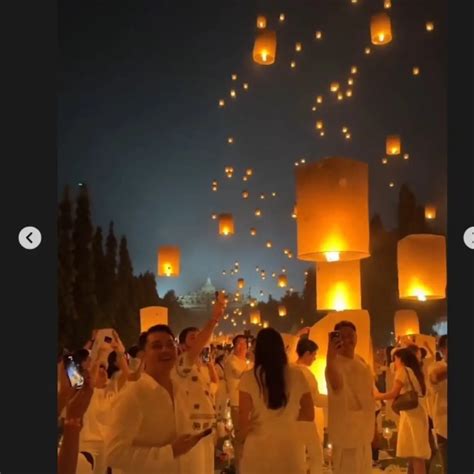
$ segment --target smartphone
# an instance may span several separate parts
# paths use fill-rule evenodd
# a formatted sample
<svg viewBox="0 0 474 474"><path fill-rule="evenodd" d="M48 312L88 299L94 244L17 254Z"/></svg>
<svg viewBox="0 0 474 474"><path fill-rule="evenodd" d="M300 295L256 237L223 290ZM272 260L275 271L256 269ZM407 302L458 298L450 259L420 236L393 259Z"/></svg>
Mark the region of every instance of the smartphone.
<svg viewBox="0 0 474 474"><path fill-rule="evenodd" d="M330 333L330 338L331 340L338 339L339 339L339 341L341 336L339 331L333 331L331 332Z"/></svg>
<svg viewBox="0 0 474 474"><path fill-rule="evenodd" d="M201 439L209 435L213 432L213 429L211 428L209 428L196 435L199 439Z"/></svg>
<svg viewBox="0 0 474 474"><path fill-rule="evenodd" d="M210 360L210 348L207 347L202 350L201 355L202 361L207 364Z"/></svg>
<svg viewBox="0 0 474 474"><path fill-rule="evenodd" d="M67 376L72 387L77 390L83 388L84 382L84 378L80 371L79 366L75 362L71 355L64 356L64 364Z"/></svg>

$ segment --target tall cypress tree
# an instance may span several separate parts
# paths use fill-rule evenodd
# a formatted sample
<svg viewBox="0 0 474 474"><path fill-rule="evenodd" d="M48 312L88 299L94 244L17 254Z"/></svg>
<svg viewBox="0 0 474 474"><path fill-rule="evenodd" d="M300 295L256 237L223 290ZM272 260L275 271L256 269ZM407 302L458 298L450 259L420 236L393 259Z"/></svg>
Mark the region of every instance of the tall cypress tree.
<svg viewBox="0 0 474 474"><path fill-rule="evenodd" d="M74 287L74 299L76 308L78 315L74 329L74 342L76 346L82 345L90 336L91 332L94 327L95 323L99 318L99 310L95 293L94 282L94 272L91 249L93 229L91 220L89 195L86 186L82 184L77 198L76 209L76 214L73 231L74 253L74 265L76 276Z"/></svg>
<svg viewBox="0 0 474 474"><path fill-rule="evenodd" d="M106 285L105 281L106 269L105 255L104 255L102 230L100 226L98 226L95 232L92 243L92 253L94 272L94 282L95 294L97 298L97 301L101 311L101 320L96 322L97 327L111 327L112 321L108 316L106 309Z"/></svg>
<svg viewBox="0 0 474 474"><path fill-rule="evenodd" d="M77 317L74 301L74 268L72 234L73 223L72 210L72 203L70 197L70 190L68 186L64 190L62 199L59 206L58 223L58 307L59 317L58 326L59 342L60 346L68 346L72 343L73 327L74 321Z"/></svg>
<svg viewBox="0 0 474 474"><path fill-rule="evenodd" d="M114 233L114 223L110 221L108 235L106 241L106 251L104 261L104 282L103 286L104 292L104 297L103 310L107 319L113 327L116 327L116 314L118 305L117 298L117 240Z"/></svg>

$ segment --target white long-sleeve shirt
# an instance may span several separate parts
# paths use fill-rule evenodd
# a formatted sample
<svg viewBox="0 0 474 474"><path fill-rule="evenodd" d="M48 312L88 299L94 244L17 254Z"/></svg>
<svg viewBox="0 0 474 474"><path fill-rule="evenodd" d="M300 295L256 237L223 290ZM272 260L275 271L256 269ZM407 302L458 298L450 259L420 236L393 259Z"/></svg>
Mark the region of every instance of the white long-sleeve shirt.
<svg viewBox="0 0 474 474"><path fill-rule="evenodd" d="M248 364L246 360L238 357L234 354L231 354L226 360L224 364L224 371L227 388L228 393L231 406L236 407L239 405L239 388L240 379L243 373L251 368L251 365Z"/></svg>

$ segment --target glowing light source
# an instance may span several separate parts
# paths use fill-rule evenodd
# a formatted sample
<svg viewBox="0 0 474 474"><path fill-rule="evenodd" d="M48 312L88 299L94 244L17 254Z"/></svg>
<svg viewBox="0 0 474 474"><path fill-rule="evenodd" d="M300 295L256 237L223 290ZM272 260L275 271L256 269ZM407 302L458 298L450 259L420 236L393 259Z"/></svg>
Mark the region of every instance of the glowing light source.
<svg viewBox="0 0 474 474"><path fill-rule="evenodd" d="M434 220L436 219L437 211L436 206L432 205L426 205L425 208L425 219L428 220Z"/></svg>
<svg viewBox="0 0 474 474"><path fill-rule="evenodd" d="M158 259L157 272L158 276L174 277L178 277L180 273L180 251L179 247L175 246L161 246L158 250Z"/></svg>
<svg viewBox="0 0 474 474"><path fill-rule="evenodd" d="M384 45L390 43L392 39L391 23L390 18L385 12L381 12L372 16L370 28L371 32L371 40L374 45Z"/></svg>
<svg viewBox="0 0 474 474"><path fill-rule="evenodd" d="M263 65L270 65L275 63L277 42L276 33L273 31L265 29L258 32L255 42L253 52L253 60L257 63Z"/></svg>
<svg viewBox="0 0 474 474"><path fill-rule="evenodd" d="M225 101L222 99L220 99L219 102L219 107L221 107L221 108L225 106Z"/></svg>
<svg viewBox="0 0 474 474"><path fill-rule="evenodd" d="M267 24L267 21L265 16L259 15L257 18L257 28L260 29L265 29Z"/></svg>
<svg viewBox="0 0 474 474"><path fill-rule="evenodd" d="M234 233L234 220L232 214L228 213L221 213L223 214L219 214L218 218L219 224L219 234L225 236L233 235Z"/></svg>
<svg viewBox="0 0 474 474"><path fill-rule="evenodd" d="M434 30L434 23L431 21L427 21L425 27L426 25L426 29L429 33L430 32Z"/></svg>
<svg viewBox="0 0 474 474"><path fill-rule="evenodd" d="M389 135L386 139L386 154L389 155L399 155L401 152L401 140L399 135Z"/></svg>
<svg viewBox="0 0 474 474"><path fill-rule="evenodd" d="M414 68L413 66L412 72L414 76L418 76L420 73L420 68L416 66Z"/></svg>
<svg viewBox="0 0 474 474"><path fill-rule="evenodd" d="M316 39L318 40L322 39L322 32L320 31L316 31L315 36Z"/></svg>
<svg viewBox="0 0 474 474"><path fill-rule="evenodd" d="M295 51L297 52L301 52L302 50L302 44L299 42L298 41L295 45Z"/></svg>
<svg viewBox="0 0 474 474"><path fill-rule="evenodd" d="M395 312L394 319L394 333L397 338L405 336L412 335L420 334L420 330L419 319L416 311L412 310L399 310Z"/></svg>

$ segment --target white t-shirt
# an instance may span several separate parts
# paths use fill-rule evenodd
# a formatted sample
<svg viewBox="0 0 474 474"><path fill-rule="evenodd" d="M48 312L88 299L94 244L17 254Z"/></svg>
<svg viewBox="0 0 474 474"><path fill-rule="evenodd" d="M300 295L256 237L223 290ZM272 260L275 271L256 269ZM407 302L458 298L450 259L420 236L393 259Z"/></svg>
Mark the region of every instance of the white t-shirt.
<svg viewBox="0 0 474 474"><path fill-rule="evenodd" d="M373 393L374 384L371 369L363 359L357 355L352 359L338 355L336 363L343 379L343 388L337 391L333 390L326 375L328 391L328 432L331 443L338 448L345 449L357 448L372 441L374 433L375 419L375 401Z"/></svg>
<svg viewBox="0 0 474 474"><path fill-rule="evenodd" d="M430 390L433 394L431 408L431 412L434 428L437 434L447 439L448 437L447 419L448 401L448 397L447 393L448 389L448 383L447 379L437 383L433 383L431 376L434 370L443 367L447 367L446 361L439 361L431 365L429 372L428 385L429 383Z"/></svg>
<svg viewBox="0 0 474 474"><path fill-rule="evenodd" d="M239 358L235 354L231 354L226 360L224 366L224 372L230 401L230 405L236 407L239 405L239 389L238 389L241 376L245 371L249 370L250 366L245 359Z"/></svg>

